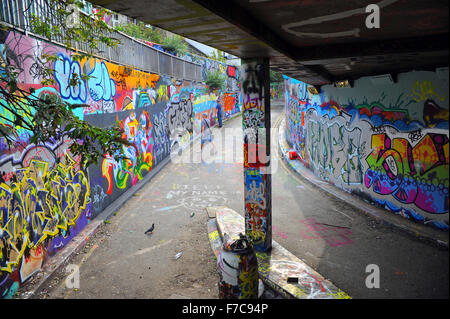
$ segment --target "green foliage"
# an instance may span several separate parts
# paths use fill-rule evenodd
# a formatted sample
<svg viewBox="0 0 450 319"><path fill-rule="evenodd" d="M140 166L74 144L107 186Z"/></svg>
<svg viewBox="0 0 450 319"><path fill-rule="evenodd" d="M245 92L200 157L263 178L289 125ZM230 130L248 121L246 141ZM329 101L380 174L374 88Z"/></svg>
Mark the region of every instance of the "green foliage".
<svg viewBox="0 0 450 319"><path fill-rule="evenodd" d="M33 90L26 91L16 88L13 95L10 88L7 90L0 86L0 93L4 98L1 102L1 106L13 115L12 119L3 117L1 114L0 119L3 123L0 126L0 135L7 141L10 146L14 145L17 134L14 134L14 130L21 129L27 131L30 138L30 143L35 144L41 144L50 141L60 139L65 135L74 140L70 147L71 154L75 156L80 155L81 159L80 164L86 167L96 162L106 154L120 154L123 145L131 145L128 141L122 138L123 130L117 124L107 128L99 128L88 123L77 117L73 112L74 108L84 107L84 104L71 104L64 102L58 95L45 95L42 97L36 97ZM116 155L116 160L122 159L121 155ZM24 105L23 96L28 97Z"/></svg>
<svg viewBox="0 0 450 319"><path fill-rule="evenodd" d="M186 55L188 52L188 48L187 44L184 40L184 38L178 35L174 35L172 36L163 38L163 40L161 44L164 49L173 52L180 56Z"/></svg>
<svg viewBox="0 0 450 319"><path fill-rule="evenodd" d="M216 49L209 55L209 59L210 58L217 61L225 63L227 62L227 59L224 57L223 52L223 51Z"/></svg>
<svg viewBox="0 0 450 319"><path fill-rule="evenodd" d="M116 30L123 32L128 35L134 38L147 41L156 43L161 45L165 50L173 52L181 56L186 55L188 51L188 47L186 41L185 43L184 38L178 35L169 36L169 37L163 35L160 29L147 25L142 22L138 22L137 24L132 23L116 27Z"/></svg>
<svg viewBox="0 0 450 319"><path fill-rule="evenodd" d="M209 71L207 74L205 82L212 90L223 90L225 86L226 76L223 74L218 70L213 70L215 71Z"/></svg>
<svg viewBox="0 0 450 319"><path fill-rule="evenodd" d="M271 70L270 71L270 82L283 82L283 78L281 73Z"/></svg>
<svg viewBox="0 0 450 319"><path fill-rule="evenodd" d="M104 13L111 13L109 10L103 9L94 14L88 15L81 12L77 12L78 21L74 21L70 18L74 16L73 4L82 9L83 3L79 0L46 0L44 3L48 5L47 14L38 16L33 13L31 15L30 25L33 32L49 40L55 40L61 43L68 48L76 50L75 43L83 43L87 44L87 52L77 52L82 57L86 57L91 55L99 50L101 44L105 44L112 47L118 45L120 41L112 37L112 31L105 22L101 21Z"/></svg>
<svg viewBox="0 0 450 319"><path fill-rule="evenodd" d="M152 42L157 43L161 43L162 36L160 30L153 27L146 25L142 22L138 22L137 24L131 23L124 25L116 26L116 30L123 32L128 35L134 38Z"/></svg>
<svg viewBox="0 0 450 319"><path fill-rule="evenodd" d="M30 28L33 32L51 41L56 41L62 44L69 49L76 51L71 56L71 60L78 61L91 57L96 53L100 51L101 46L105 45L109 47L114 47L120 44L120 40L113 37L113 30L101 18L106 14L111 14L111 11L106 9L99 9L97 13L88 15L80 11L76 14L78 21L73 21L70 17L74 15L73 5L79 8L83 8L83 2L79 0L47 0L43 3L49 7L46 7L47 14L38 16L31 12ZM53 73L53 69L47 66L43 71L41 83L45 85L55 84ZM62 59L59 55L41 53L41 60L54 66L55 60ZM73 73L72 80L73 86L78 84L78 78L89 79L86 75ZM86 51L81 51L77 47L80 43L87 44Z"/></svg>
<svg viewBox="0 0 450 319"><path fill-rule="evenodd" d="M73 113L73 109L87 106L82 104L70 104L63 101L58 95L46 95L42 97L36 97L34 88L22 89L18 81L19 70L6 59L0 73L0 108L5 112L0 114L0 138L4 140L10 148L17 145L19 135L17 132L28 134L31 143L38 144L55 141L66 135L74 141L69 148L72 155L81 157L80 165L86 167L102 158L107 154L111 154L118 160L125 158L122 154L123 145L131 145L127 140L122 139L123 131L118 123L108 128L102 128L96 127L80 119ZM79 0L47 0L43 2L49 5L50 9L45 17L33 17L31 21L32 31L50 40L56 40L72 50L75 43L83 42L88 44L88 51L84 52L77 51L71 57L74 61L92 57L93 53L98 51L101 45L114 46L120 42L110 36L112 30L101 20L104 10L92 16L79 13L79 23L68 26L66 22L69 15L74 12L67 6L74 4L78 7L83 6ZM53 75L54 71L51 66L60 58L55 54L41 54L40 59L45 62L41 80L42 85L48 85L55 82ZM80 80L87 80L87 76L83 74L72 74L70 86L76 86Z"/></svg>

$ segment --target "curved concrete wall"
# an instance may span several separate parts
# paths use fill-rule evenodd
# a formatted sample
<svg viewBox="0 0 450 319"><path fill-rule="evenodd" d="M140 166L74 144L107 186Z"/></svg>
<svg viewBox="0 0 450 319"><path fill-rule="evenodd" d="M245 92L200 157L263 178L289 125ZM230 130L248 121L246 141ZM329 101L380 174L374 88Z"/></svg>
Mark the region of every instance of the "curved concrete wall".
<svg viewBox="0 0 450 319"><path fill-rule="evenodd" d="M353 87L338 88L330 85L321 87L321 94L314 94L314 88L304 83L285 76L286 112L286 137L298 154L300 161L322 179L357 195L374 201L385 208L412 220L423 223L429 223L441 229L448 230L449 220L449 136L448 123L449 111L448 94L448 69L442 73L419 71L399 74L397 83L384 84L371 77L365 77L355 81Z"/></svg>
<svg viewBox="0 0 450 319"><path fill-rule="evenodd" d="M27 131L19 130L18 143L10 150L0 138L0 297L11 298L19 286L41 268L48 257L54 255L85 227L93 218L169 156L172 148L189 142L201 132L201 122L205 115L209 125L214 125L216 116L215 103L218 96L201 83L150 73L98 59L86 60L79 62L72 59L72 52L14 31L0 31L0 73L6 60L13 64L19 71L20 88L35 88L37 96L56 95L69 103L84 103L89 106L76 110L78 116L100 127L105 127L119 121L125 132L124 137L134 144L123 149L129 160L116 161L110 156L85 170L80 169L79 159L71 155L68 148L72 142L69 138L42 145L30 145ZM220 65L228 77L225 93L224 118L240 111L240 87L237 68L217 63L209 63ZM43 65L41 53L60 55L61 59L49 66L54 68L55 85L41 85ZM73 72L90 75L89 80L81 81L77 87L68 87ZM8 119L13 117L2 105L5 101L0 97L0 114Z"/></svg>

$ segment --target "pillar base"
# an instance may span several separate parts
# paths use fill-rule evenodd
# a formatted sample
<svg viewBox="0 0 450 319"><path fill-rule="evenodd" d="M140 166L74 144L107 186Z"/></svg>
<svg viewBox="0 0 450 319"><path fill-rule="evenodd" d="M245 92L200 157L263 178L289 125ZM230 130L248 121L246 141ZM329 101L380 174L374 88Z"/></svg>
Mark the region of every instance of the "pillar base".
<svg viewBox="0 0 450 319"><path fill-rule="evenodd" d="M332 283L291 253L275 241L272 241L272 248L270 252L257 252L258 270L259 277L264 283L278 292L285 298L292 299L350 299L351 297ZM224 238L231 238L235 239L239 238L239 234L245 232L245 221L243 217L233 210L224 206L219 207L210 207L206 208L208 216L215 216L215 218L210 219L208 223L208 235L211 246L217 258L221 252ZM289 282L289 278L296 278L295 282Z"/></svg>

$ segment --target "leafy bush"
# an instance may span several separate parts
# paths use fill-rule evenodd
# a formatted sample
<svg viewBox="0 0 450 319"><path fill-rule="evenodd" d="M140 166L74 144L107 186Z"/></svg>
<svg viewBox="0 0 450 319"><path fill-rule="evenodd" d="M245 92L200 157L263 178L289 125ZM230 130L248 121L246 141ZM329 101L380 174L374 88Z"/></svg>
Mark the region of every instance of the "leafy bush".
<svg viewBox="0 0 450 319"><path fill-rule="evenodd" d="M220 72L219 70L214 70L216 71L210 71L207 73L207 77L205 81L205 82L209 87L212 90L221 90L225 87L225 83L226 79L225 75Z"/></svg>
<svg viewBox="0 0 450 319"><path fill-rule="evenodd" d="M173 35L175 36L167 37L163 38L162 42L161 43L162 46L165 50L177 53L180 56L186 55L188 51L188 47L186 43L182 37L178 35Z"/></svg>
<svg viewBox="0 0 450 319"><path fill-rule="evenodd" d="M124 25L117 26L115 30L121 31L130 36L134 38L148 41L156 43L161 43L162 39L161 34L159 30L150 26L146 26L143 22L138 22L137 24L131 23Z"/></svg>
<svg viewBox="0 0 450 319"><path fill-rule="evenodd" d="M223 51L216 49L214 51L213 50L209 56L209 58L220 62L227 63L227 59L224 57L223 52Z"/></svg>
<svg viewBox="0 0 450 319"><path fill-rule="evenodd" d="M281 73L271 70L270 71L270 82L283 82L283 78Z"/></svg>
<svg viewBox="0 0 450 319"><path fill-rule="evenodd" d="M137 39L148 41L159 44L166 50L177 54L180 56L186 55L188 51L188 47L182 36L176 35L165 37L160 29L147 25L142 22L138 22L137 24L130 23L130 24L118 26L116 30L123 32L128 35Z"/></svg>

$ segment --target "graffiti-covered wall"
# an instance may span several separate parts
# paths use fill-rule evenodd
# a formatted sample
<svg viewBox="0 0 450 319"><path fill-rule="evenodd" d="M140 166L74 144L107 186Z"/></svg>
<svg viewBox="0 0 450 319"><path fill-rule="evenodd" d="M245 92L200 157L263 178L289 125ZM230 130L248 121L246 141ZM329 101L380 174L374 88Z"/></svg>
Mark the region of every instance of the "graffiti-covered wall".
<svg viewBox="0 0 450 319"><path fill-rule="evenodd" d="M282 82L274 82L270 83L270 95L272 100L282 100L284 97L284 83Z"/></svg>
<svg viewBox="0 0 450 319"><path fill-rule="evenodd" d="M184 58L189 61L201 64L201 75L203 80L206 80L208 72L217 71L221 73L226 76L226 84L223 92L223 97L224 99L223 104L224 112L224 116L227 117L239 111L234 109L242 104L242 96L240 95L239 68L235 66L226 64L218 61L203 58L197 55L187 54Z"/></svg>
<svg viewBox="0 0 450 319"><path fill-rule="evenodd" d="M0 140L0 297L10 298L22 283L40 269L48 257L54 255L85 227L89 222L124 192L134 185L168 156L173 148L190 142L201 130L201 121L206 119L209 125L215 125L217 95L224 93L224 117L240 112L240 88L234 67L225 68L228 80L235 85L223 92L211 92L205 84L141 71L133 68L96 59L78 61L72 58L72 52L11 30L7 31L0 30L0 73L5 65L13 65L19 73L19 87L24 89L35 88L34 96L55 95L70 103L84 103L87 107L75 109L76 115L90 123L100 127L106 127L119 121L124 131L124 137L133 144L122 149L127 158L117 163L112 154L86 170L80 169L79 158L73 157L68 149L72 141L66 138L49 142L44 145L33 145L28 142L30 137L26 131L17 130L17 143L10 149L1 138ZM54 69L54 84L42 85L45 66ZM5 101L0 95L0 113L3 118L14 118L5 107ZM57 55L61 58L53 62L47 62L42 59L43 54ZM87 80L76 80L77 85L73 86L73 73L88 75Z"/></svg>
<svg viewBox="0 0 450 319"><path fill-rule="evenodd" d="M432 72L418 71L399 74L397 83L385 85L374 85L369 77L359 79L354 83L354 87L339 88L330 85L322 87L320 94L314 94L314 89L307 84L285 76L286 112L287 139L297 151L300 161L322 179L346 190L369 199L402 216L423 223L429 223L439 228L448 230L449 218L449 140L448 120L449 116L448 87L448 72L445 79Z"/></svg>

